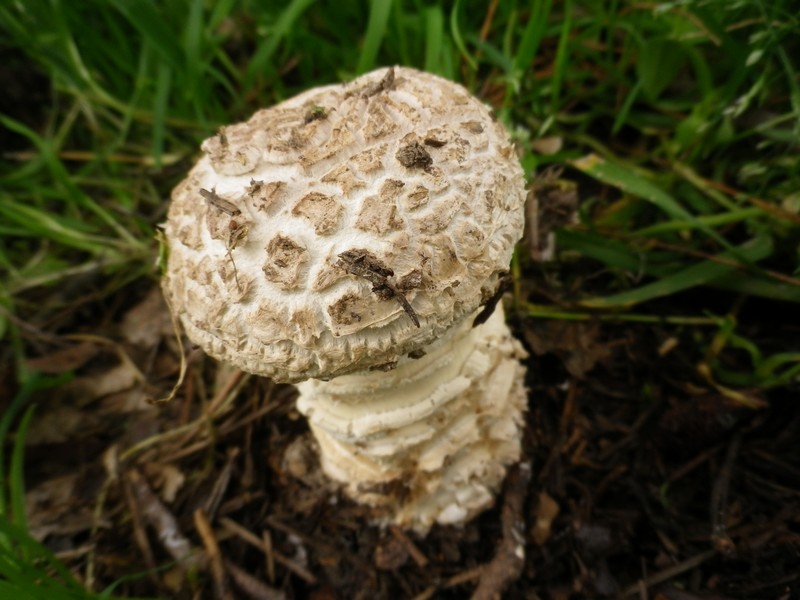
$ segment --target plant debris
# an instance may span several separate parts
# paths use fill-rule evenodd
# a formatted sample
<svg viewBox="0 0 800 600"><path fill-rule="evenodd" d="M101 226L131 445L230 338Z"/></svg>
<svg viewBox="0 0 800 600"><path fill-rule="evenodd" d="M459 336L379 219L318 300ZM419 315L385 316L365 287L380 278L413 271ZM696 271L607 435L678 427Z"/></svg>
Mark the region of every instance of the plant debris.
<svg viewBox="0 0 800 600"><path fill-rule="evenodd" d="M365 279L374 285L372 290L380 299L385 300L395 298L412 321L416 327L420 327L418 316L404 295L393 281L394 271L388 267L367 250L361 249L352 249L339 254L337 265L349 273Z"/></svg>
<svg viewBox="0 0 800 600"><path fill-rule="evenodd" d="M384 91L390 90L393 88L395 80L395 71L393 67L390 67L380 81L367 87L362 93L362 97L368 98L376 95Z"/></svg>
<svg viewBox="0 0 800 600"><path fill-rule="evenodd" d="M431 156L425 148L418 141L414 141L399 148L396 154L396 158L405 168L416 168L427 169L431 166L433 161Z"/></svg>
<svg viewBox="0 0 800 600"><path fill-rule="evenodd" d="M208 190L200 188L199 192L201 196L207 200L210 205L231 217L235 217L241 215L241 210L235 205L233 203L218 195L214 189Z"/></svg>
<svg viewBox="0 0 800 600"><path fill-rule="evenodd" d="M795 398L780 389L767 394L768 407L759 411L734 404L685 368L691 347L678 328L537 320L517 319L518 338L529 341L530 397L523 462L509 474L497 506L460 528L435 526L424 540L392 527L382 531L370 525L371 508L349 502L321 477L316 453L308 449L308 425L294 411L294 388L244 374L193 353L188 358L186 381L174 402L156 408L143 402L145 390L159 396L172 387L180 369L179 351L168 325L167 309L157 292L138 290L142 301L108 317L125 325L95 353L82 348L78 362L67 355L60 366L76 370L72 384L39 394L52 413L81 417L59 438L32 428L26 456L30 529L95 590L119 580L117 594L136 597L209 598L486 598L631 598L720 599L793 597L799 590L800 457L796 451L800 420ZM369 253L356 249L339 257L345 269L377 286L377 295L394 298L392 269ZM145 337L130 336L132 319L151 324ZM662 352L665 341L678 337L670 352ZM108 379L99 396L92 386ZM147 382L130 375L139 370Z"/></svg>

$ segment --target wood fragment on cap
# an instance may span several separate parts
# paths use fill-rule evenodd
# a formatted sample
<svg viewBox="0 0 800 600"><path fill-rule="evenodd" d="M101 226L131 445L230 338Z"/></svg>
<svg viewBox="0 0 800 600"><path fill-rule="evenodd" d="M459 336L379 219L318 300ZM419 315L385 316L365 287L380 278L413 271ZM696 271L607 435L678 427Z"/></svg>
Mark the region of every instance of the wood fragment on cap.
<svg viewBox="0 0 800 600"><path fill-rule="evenodd" d="M351 274L365 279L373 284L372 291L380 298L384 300L395 298L417 328L421 326L417 315L405 296L392 281L395 272L366 249L352 249L338 254L337 266Z"/></svg>
<svg viewBox="0 0 800 600"><path fill-rule="evenodd" d="M440 148L446 145L447 141L439 140L431 137L427 137L423 140L425 145L430 146L434 148Z"/></svg>
<svg viewBox="0 0 800 600"><path fill-rule="evenodd" d="M200 187L199 191L200 195L208 201L208 203L229 216L233 217L241 215L241 210L236 205L217 194L214 188L210 191Z"/></svg>

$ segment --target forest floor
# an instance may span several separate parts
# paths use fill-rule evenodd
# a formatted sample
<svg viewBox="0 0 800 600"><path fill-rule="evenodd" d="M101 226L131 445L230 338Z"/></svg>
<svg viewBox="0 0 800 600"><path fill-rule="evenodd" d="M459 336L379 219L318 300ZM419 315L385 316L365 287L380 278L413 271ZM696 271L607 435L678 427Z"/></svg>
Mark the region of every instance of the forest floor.
<svg viewBox="0 0 800 600"><path fill-rule="evenodd" d="M712 388L687 383L686 371L694 369L683 352L693 339L665 326L512 318L515 331L526 347L530 397L522 463L511 471L495 507L463 527L434 527L423 540L394 528L370 527L370 509L355 505L325 484L311 455L298 467L298 444L308 448L308 427L294 407L295 388L244 374L189 350L185 380L173 401L157 404L179 377L180 357L172 324L158 286L121 293L108 304L80 311L85 325L28 366L46 374L78 373L67 385L35 394L47 407L27 430L28 523L31 531L96 588L126 578L115 590L127 596L198 598L476 598L572 598L619 597L671 599L796 598L800 588L800 412L787 392L735 402ZM800 336L796 324L782 330L783 335ZM781 334L778 314L773 333ZM521 541L524 557L514 551Z"/></svg>
<svg viewBox="0 0 800 600"><path fill-rule="evenodd" d="M405 0L343 3L174 0L167 2L0 2L0 598L12 600L95 600L114 597L189 599L407 599L444 598L706 600L800 600L800 127L800 23L794 1L696 2ZM512 264L513 290L505 299L509 324L525 348L529 396L522 461L510 471L495 506L462 527L434 527L426 537L370 525L370 510L346 499L321 476L293 387L241 373L207 358L176 332L159 287L157 236L171 192L197 158L201 142L228 124L317 85L341 83L381 65L411 65L461 83L490 107L507 127L538 206L528 211L529 231ZM540 261L544 243L556 240L553 262Z"/></svg>

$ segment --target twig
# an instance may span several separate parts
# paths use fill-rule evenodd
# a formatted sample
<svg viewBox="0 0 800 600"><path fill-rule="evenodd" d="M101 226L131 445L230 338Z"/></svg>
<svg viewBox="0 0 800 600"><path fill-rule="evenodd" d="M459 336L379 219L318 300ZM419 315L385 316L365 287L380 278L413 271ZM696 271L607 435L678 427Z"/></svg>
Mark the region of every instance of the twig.
<svg viewBox="0 0 800 600"><path fill-rule="evenodd" d="M393 282L394 271L367 250L361 249L344 251L338 255L337 265L348 273L365 279L373 284L372 291L383 300L395 298L412 321L416 327L420 327L419 318L404 295Z"/></svg>
<svg viewBox="0 0 800 600"><path fill-rule="evenodd" d="M491 600L501 598L506 588L520 577L525 563L525 538L524 533L526 525L524 515L524 502L528 485L531 478L531 465L527 462L523 462L509 472L505 487L505 496L501 515L503 535L502 540L495 556L482 572L478 585L472 596L472 600Z"/></svg>
<svg viewBox="0 0 800 600"><path fill-rule="evenodd" d="M440 589L436 586L429 587L421 593L413 597L412 600L428 600L433 597L436 592Z"/></svg>
<svg viewBox="0 0 800 600"><path fill-rule="evenodd" d="M233 217L241 215L241 210L236 205L217 194L215 189L209 190L201 188L199 190L200 195L211 205L228 216Z"/></svg>
<svg viewBox="0 0 800 600"><path fill-rule="evenodd" d="M711 503L710 507L712 528L711 539L714 548L726 555L730 555L735 549L735 545L727 531L728 494L733 467L741 441L741 433L737 433L730 442L726 455L712 489Z"/></svg>
<svg viewBox="0 0 800 600"><path fill-rule="evenodd" d="M203 542L211 568L211 572L214 582L215 594L218 599L223 600L234 600L227 581L226 572L221 556L219 547L210 522L202 509L198 508L194 513L194 519L195 527Z"/></svg>
<svg viewBox="0 0 800 600"><path fill-rule="evenodd" d="M485 565L481 565L469 569L451 577L443 584L442 588L449 588L458 586L472 580L480 578L485 569Z"/></svg>
<svg viewBox="0 0 800 600"><path fill-rule="evenodd" d="M143 526L142 515L137 497L133 489L133 486L130 480L123 480L123 489L130 513L133 530L133 536L146 565L152 572L156 567L156 563L153 552Z"/></svg>
<svg viewBox="0 0 800 600"><path fill-rule="evenodd" d="M604 449L598 457L600 461L605 461L621 450L638 442L638 434L645 424L647 424L660 408L662 404L661 398L657 396L656 401L652 402L648 408L640 413L625 436L617 442Z"/></svg>
<svg viewBox="0 0 800 600"><path fill-rule="evenodd" d="M63 562L70 561L75 561L96 550L96 545L93 543L87 543L77 547L54 552L54 556Z"/></svg>
<svg viewBox="0 0 800 600"><path fill-rule="evenodd" d="M176 519L152 491L145 480L137 470L134 469L128 472L127 477L137 501L142 509L142 516L156 532L160 541L169 554L177 561L186 567L199 566L202 560L196 553L190 542L180 530Z"/></svg>
<svg viewBox="0 0 800 600"><path fill-rule="evenodd" d="M65 334L62 339L73 341L85 342L100 346L110 347L117 355L121 362L133 372L138 383L146 382L147 378L120 343L99 335L89 334L82 334Z"/></svg>
<svg viewBox="0 0 800 600"><path fill-rule="evenodd" d="M393 536L402 543L412 558L419 567L426 567L429 562L426 556L422 552L404 532L398 526L391 526L390 530Z"/></svg>
<svg viewBox="0 0 800 600"><path fill-rule="evenodd" d="M483 42L485 42L489 35L492 25L499 0L492 0L487 8L487 11L479 33L479 39Z"/></svg>
<svg viewBox="0 0 800 600"><path fill-rule="evenodd" d="M240 428L245 426L269 413L274 411L280 404L274 403L263 407L257 411L246 415L241 420L228 425L220 426L217 432L219 438L223 438ZM169 453L170 459L174 461L204 450L216 440L208 437L189 446L185 446L179 449ZM207 423L207 418L200 418L202 419L181 427L185 428L193 426L198 426L202 423Z"/></svg>
<svg viewBox="0 0 800 600"><path fill-rule="evenodd" d="M187 371L188 361L186 355L186 351L182 341L181 326L177 314L172 308L171 302L168 295L164 295L164 299L168 307L173 330L179 351L180 364L178 377L169 394L165 397L157 399L147 399L151 404L162 404L167 403L173 400L182 386Z"/></svg>
<svg viewBox="0 0 800 600"><path fill-rule="evenodd" d="M390 67L384 76L379 82L367 86L362 93L362 98L368 98L384 91L393 89L395 78L395 72L393 67Z"/></svg>
<svg viewBox="0 0 800 600"><path fill-rule="evenodd" d="M233 395L237 392L240 386L250 379L250 376L237 369L232 371L230 376L226 380L222 387L217 392L207 407L204 412L207 416L212 416L219 413L220 407L228 404L233 399Z"/></svg>
<svg viewBox="0 0 800 600"><path fill-rule="evenodd" d="M275 579L275 561L271 533L268 529L262 530L262 538L265 555L266 571L269 582L274 583Z"/></svg>
<svg viewBox="0 0 800 600"><path fill-rule="evenodd" d="M220 520L220 524L228 530L253 546L259 549L267 555L268 549L264 542L256 535L231 519L225 517ZM310 584L316 584L318 579L308 570L272 548L270 544L269 551L273 560L286 568Z"/></svg>
<svg viewBox="0 0 800 600"><path fill-rule="evenodd" d="M141 441L128 448L120 454L119 461L129 461L134 455L150 447L185 434L194 435L196 429L200 429L208 424L209 420L221 414L233 400L239 389L238 385L226 386L215 397L202 415L190 423L156 434ZM243 383L248 379L241 379L245 374L237 370L228 382ZM224 400L221 406L217 405ZM177 383L176 389L181 384Z"/></svg>
<svg viewBox="0 0 800 600"><path fill-rule="evenodd" d="M228 560L224 560L224 565L237 587L254 600L285 600L286 594L282 591L274 588L263 583L240 568Z"/></svg>
<svg viewBox="0 0 800 600"><path fill-rule="evenodd" d="M632 585L625 589L620 597L626 597L640 594L642 582L646 588L659 584L696 567L717 554L716 550L709 550L684 561L678 564L663 570Z"/></svg>
<svg viewBox="0 0 800 600"><path fill-rule="evenodd" d="M236 218L241 215L241 211L236 205L217 194L215 189L209 190L200 188L199 192L202 197L206 199L209 204L230 218L228 225L228 237L226 241L226 250L233 267L235 280L238 288L241 292L241 287L239 283L237 269L231 252L246 238L249 231L249 223L237 221Z"/></svg>
<svg viewBox="0 0 800 600"><path fill-rule="evenodd" d="M212 489L204 505L204 511L212 520L216 514L220 504L228 489L235 460L239 453L239 449L235 447L230 449L227 454L227 461L216 480Z"/></svg>
<svg viewBox="0 0 800 600"><path fill-rule="evenodd" d="M671 484L679 480L708 460L716 453L719 448L717 445L700 453L678 468L667 477L667 482Z"/></svg>

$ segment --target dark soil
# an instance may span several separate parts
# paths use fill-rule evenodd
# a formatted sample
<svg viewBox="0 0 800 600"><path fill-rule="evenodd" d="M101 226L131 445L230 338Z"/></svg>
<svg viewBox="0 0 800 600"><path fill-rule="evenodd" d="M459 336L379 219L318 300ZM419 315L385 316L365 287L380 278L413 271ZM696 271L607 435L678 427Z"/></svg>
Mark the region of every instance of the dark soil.
<svg viewBox="0 0 800 600"><path fill-rule="evenodd" d="M106 306L102 339L90 321L72 327L90 337L55 338L38 344L42 356L29 365L47 373L75 371L72 382L41 395L26 450L31 529L67 562L78 576L98 590L124 577L118 595L175 598L535 598L790 599L800 595L800 414L796 388L744 396L756 409L731 400L697 375L699 333L691 328L594 322L574 323L516 318L514 329L527 346L530 396L523 463L511 471L496 507L462 528L435 527L425 539L368 525L369 511L332 492L305 453L298 469L297 458L308 428L294 408L294 389L223 367L190 349L186 378L173 401L156 405L146 400L166 396L178 377L179 353L167 311L155 285L143 296L142 285ZM765 321L759 325L762 336L799 333Z"/></svg>

